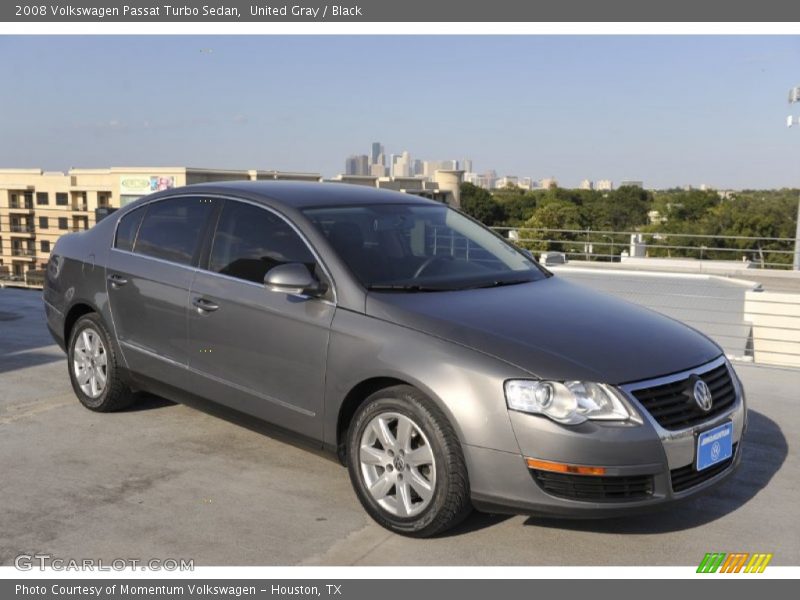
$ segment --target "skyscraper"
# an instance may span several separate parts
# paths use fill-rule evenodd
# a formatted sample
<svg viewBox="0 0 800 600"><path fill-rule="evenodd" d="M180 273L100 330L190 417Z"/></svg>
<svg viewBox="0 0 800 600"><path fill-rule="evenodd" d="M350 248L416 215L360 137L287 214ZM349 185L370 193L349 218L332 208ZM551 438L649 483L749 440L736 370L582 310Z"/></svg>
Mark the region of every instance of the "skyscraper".
<svg viewBox="0 0 800 600"><path fill-rule="evenodd" d="M367 175L370 173L369 162L369 157L366 155L352 155L346 159L345 172L348 175L354 175L358 176Z"/></svg>
<svg viewBox="0 0 800 600"><path fill-rule="evenodd" d="M373 142L371 146L371 157L370 165L380 164L385 166L384 160L385 150L383 145L379 142Z"/></svg>
<svg viewBox="0 0 800 600"><path fill-rule="evenodd" d="M408 151L404 151L401 155L392 155L391 175L397 177L407 177L411 176L412 162L410 155Z"/></svg>

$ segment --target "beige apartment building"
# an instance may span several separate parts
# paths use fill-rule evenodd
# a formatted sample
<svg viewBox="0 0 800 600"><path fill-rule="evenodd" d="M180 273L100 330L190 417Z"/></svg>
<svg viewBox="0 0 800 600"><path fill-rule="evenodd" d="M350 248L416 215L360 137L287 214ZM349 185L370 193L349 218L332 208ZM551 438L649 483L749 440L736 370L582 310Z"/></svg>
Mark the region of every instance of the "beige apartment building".
<svg viewBox="0 0 800 600"><path fill-rule="evenodd" d="M48 172L37 169L0 169L0 278L6 277L25 278L28 271L46 268L52 247L63 233L88 229L109 209L116 209L145 195L161 190L190 184L217 181L286 179L290 180L321 181L320 174L254 170L227 170L180 167L113 167L97 169L72 169L67 172Z"/></svg>

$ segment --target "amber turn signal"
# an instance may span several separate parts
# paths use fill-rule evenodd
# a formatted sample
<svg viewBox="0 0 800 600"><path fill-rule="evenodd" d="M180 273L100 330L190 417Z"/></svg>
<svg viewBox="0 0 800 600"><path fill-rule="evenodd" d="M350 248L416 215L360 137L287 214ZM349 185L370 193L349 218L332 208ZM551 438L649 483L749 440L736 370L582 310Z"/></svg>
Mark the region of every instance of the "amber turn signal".
<svg viewBox="0 0 800 600"><path fill-rule="evenodd" d="M528 468L547 471L583 475L603 475L607 472L604 467L572 465L535 459L527 457L526 461Z"/></svg>

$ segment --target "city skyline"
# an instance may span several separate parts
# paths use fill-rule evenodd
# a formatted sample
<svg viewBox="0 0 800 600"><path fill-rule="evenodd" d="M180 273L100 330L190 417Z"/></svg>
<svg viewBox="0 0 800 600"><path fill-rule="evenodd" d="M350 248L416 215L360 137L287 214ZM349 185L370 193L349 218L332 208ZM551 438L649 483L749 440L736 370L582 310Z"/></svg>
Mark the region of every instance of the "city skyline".
<svg viewBox="0 0 800 600"><path fill-rule="evenodd" d="M65 170L71 167L123 164L185 164L220 167L251 164L267 169L321 172L327 178L343 172L343 158L355 152L372 157L371 142L386 144L385 159L404 150L436 160L471 158L479 171L537 179L553 176L565 187L578 187L583 180L643 180L651 189L706 184L719 189L798 187L797 137L786 129L786 90L800 81L800 38L793 36L402 36L240 36L87 37L0 36L0 73L16 92L1 100L6 118L0 121L0 167ZM402 65L386 57L403 56Z"/></svg>

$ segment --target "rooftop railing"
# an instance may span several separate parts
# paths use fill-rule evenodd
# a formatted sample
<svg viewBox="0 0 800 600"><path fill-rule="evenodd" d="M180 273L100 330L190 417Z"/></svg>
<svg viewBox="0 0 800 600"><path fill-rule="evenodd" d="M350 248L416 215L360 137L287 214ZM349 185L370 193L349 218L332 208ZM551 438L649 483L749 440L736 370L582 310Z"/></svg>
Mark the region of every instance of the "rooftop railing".
<svg viewBox="0 0 800 600"><path fill-rule="evenodd" d="M563 252L568 258L592 261L619 261L623 255L654 258L685 258L746 263L748 267L767 269L791 269L796 250L794 238L763 236L732 236L686 233L534 228L516 227L493 227L495 231L519 245L533 251L540 252L554 251Z"/></svg>

